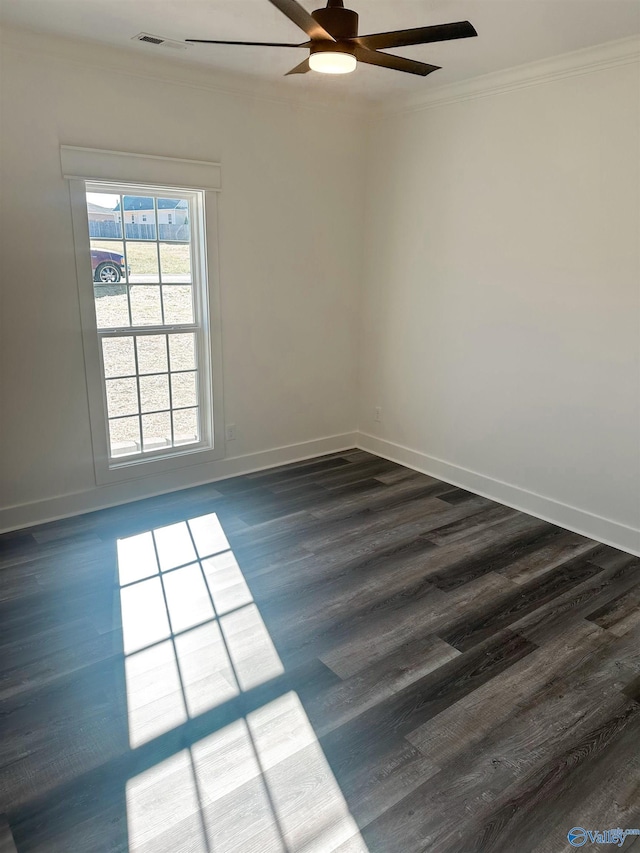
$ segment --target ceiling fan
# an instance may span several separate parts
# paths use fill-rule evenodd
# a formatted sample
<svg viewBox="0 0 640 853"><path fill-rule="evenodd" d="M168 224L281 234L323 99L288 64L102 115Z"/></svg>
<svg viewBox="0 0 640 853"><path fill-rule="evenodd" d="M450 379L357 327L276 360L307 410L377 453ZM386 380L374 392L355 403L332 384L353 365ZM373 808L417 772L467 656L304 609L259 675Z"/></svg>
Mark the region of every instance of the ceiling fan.
<svg viewBox="0 0 640 853"><path fill-rule="evenodd" d="M269 0L273 4L308 35L310 40L299 44L191 39L185 41L194 43L263 46L268 47L309 48L310 56L286 74L305 74L311 70L333 74L353 72L359 62L423 76L441 67L381 52L380 48L394 48L478 36L475 28L467 21L358 36L358 15L355 11L345 8L342 0L328 0L326 7L309 13L295 0Z"/></svg>

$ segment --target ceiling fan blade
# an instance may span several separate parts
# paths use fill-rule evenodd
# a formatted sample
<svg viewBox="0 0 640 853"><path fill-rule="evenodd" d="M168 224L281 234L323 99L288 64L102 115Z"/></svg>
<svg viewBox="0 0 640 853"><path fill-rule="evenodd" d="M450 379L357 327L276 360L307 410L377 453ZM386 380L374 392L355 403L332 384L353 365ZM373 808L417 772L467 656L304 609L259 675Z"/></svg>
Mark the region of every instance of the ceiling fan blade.
<svg viewBox="0 0 640 853"><path fill-rule="evenodd" d="M275 6L294 23L304 31L311 39L319 39L332 41L336 40L295 0L269 0Z"/></svg>
<svg viewBox="0 0 640 853"><path fill-rule="evenodd" d="M361 46L371 49L383 49L430 43L477 36L475 28L467 21L451 23L361 36L356 40Z"/></svg>
<svg viewBox="0 0 640 853"><path fill-rule="evenodd" d="M306 73L310 71L309 60L308 58L288 72L285 76L288 76L296 74L302 74Z"/></svg>
<svg viewBox="0 0 640 853"><path fill-rule="evenodd" d="M308 47L309 43L296 44L288 43L278 43L256 42L232 41L196 39L185 39L186 42L191 43L214 44L233 45L256 46L281 47L289 47L293 48Z"/></svg>
<svg viewBox="0 0 640 853"><path fill-rule="evenodd" d="M422 76L426 76L434 71L439 70L440 66L432 65L384 53L361 48L356 48L355 53L356 59L360 62L414 74Z"/></svg>

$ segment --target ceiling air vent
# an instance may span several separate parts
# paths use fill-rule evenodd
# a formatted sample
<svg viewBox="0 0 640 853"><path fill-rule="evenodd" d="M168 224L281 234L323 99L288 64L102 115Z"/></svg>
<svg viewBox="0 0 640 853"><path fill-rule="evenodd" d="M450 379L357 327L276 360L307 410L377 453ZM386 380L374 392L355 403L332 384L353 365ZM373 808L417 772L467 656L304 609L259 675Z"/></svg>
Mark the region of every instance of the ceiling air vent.
<svg viewBox="0 0 640 853"><path fill-rule="evenodd" d="M135 36L134 36L132 40L143 42L157 46L172 49L187 49L188 45L186 43L153 35L146 33L141 33Z"/></svg>

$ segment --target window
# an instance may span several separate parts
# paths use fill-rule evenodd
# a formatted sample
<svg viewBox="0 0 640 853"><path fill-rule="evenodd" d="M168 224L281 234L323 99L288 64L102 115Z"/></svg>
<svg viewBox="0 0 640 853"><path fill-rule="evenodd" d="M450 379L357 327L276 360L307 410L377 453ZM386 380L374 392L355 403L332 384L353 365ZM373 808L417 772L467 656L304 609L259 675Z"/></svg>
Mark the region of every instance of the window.
<svg viewBox="0 0 640 853"><path fill-rule="evenodd" d="M211 447L209 378L206 327L205 257L202 192L166 189L86 182L86 195L93 291L110 465L153 457L172 455L194 448ZM161 223L157 214L166 205L183 207L186 221L181 227ZM136 225L133 212L123 231L116 213L146 210Z"/></svg>
<svg viewBox="0 0 640 853"><path fill-rule="evenodd" d="M98 484L155 475L187 465L208 463L224 457L221 332L217 275L217 194L220 188L220 165L213 163L67 146L60 146L62 173L69 182L95 475ZM167 221L166 209L174 212L172 224Z"/></svg>

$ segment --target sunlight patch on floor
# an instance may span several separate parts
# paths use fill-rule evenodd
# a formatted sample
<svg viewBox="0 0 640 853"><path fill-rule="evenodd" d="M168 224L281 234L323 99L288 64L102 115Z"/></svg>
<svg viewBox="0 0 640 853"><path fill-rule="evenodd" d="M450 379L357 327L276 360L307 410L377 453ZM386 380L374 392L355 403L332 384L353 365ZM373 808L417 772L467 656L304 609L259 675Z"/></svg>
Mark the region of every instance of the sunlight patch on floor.
<svg viewBox="0 0 640 853"><path fill-rule="evenodd" d="M130 746L137 747L184 723L189 717L203 713L247 690L280 675L283 667L216 514L209 514L119 540L117 544Z"/></svg>
<svg viewBox="0 0 640 853"><path fill-rule="evenodd" d="M335 853L369 853L296 692L287 692L127 781L126 795L130 853ZM284 668L216 514L209 514L124 539L117 542L123 632L130 747L139 747L223 703L284 673Z"/></svg>
<svg viewBox="0 0 640 853"><path fill-rule="evenodd" d="M342 850L352 853L369 853L297 695L289 692L220 730L129 781L126 792L130 852L138 853L175 853L181 850L223 853L325 853ZM188 844L181 842L177 824L190 833ZM200 814L200 821L195 820L193 809Z"/></svg>

